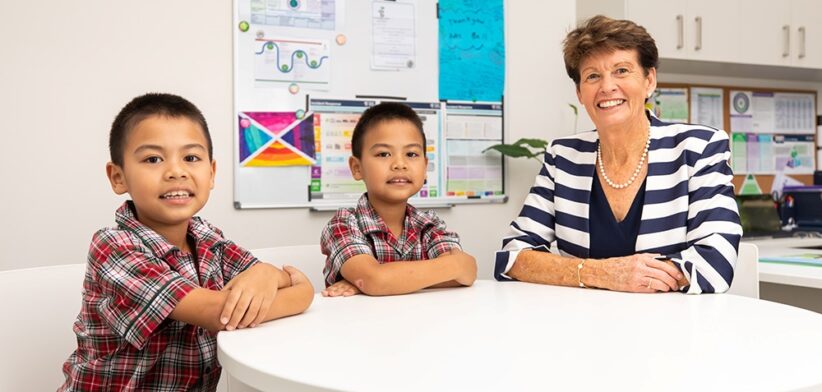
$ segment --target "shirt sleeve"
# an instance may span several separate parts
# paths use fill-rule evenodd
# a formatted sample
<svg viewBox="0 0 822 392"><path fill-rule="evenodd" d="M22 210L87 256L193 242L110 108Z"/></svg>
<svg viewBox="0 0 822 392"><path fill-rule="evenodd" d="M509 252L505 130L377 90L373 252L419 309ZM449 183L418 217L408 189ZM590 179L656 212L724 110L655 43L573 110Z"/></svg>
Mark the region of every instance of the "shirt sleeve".
<svg viewBox="0 0 822 392"><path fill-rule="evenodd" d="M441 219L432 210L424 213L428 222L422 234L422 240L425 247L426 254L428 259L434 259L445 253L449 252L453 249L462 250L457 233L453 232L447 230L445 222Z"/></svg>
<svg viewBox="0 0 822 392"><path fill-rule="evenodd" d="M732 183L733 174L729 164L730 153L727 133L717 130L693 168L693 174L688 181L689 201L686 239L688 247L682 252L666 255L679 266L690 283L680 290L690 294L709 293L719 293L727 291L732 282L739 243L741 239L742 231Z"/></svg>
<svg viewBox="0 0 822 392"><path fill-rule="evenodd" d="M494 277L499 281L510 281L514 279L507 275L514 263L520 251L530 249L549 252L551 242L555 241L554 181L556 170L553 144L544 156L544 163L536 179L525 200L519 215L511 223L509 229L502 242L502 249L496 252L494 272Z"/></svg>
<svg viewBox="0 0 822 392"><path fill-rule="evenodd" d="M239 274L260 261L247 250L231 241L225 239L222 230L201 218L195 217L200 222L205 225L216 234L219 239L223 244L222 256L220 263L223 276L223 284L227 283Z"/></svg>
<svg viewBox="0 0 822 392"><path fill-rule="evenodd" d="M182 298L198 286L172 269L165 261L154 256L139 240L129 233L122 231L104 230L95 234L89 254L89 264L94 274L93 278L100 291L101 298L95 305L97 312L112 331L137 349L142 349L150 336L167 318Z"/></svg>
<svg viewBox="0 0 822 392"><path fill-rule="evenodd" d="M222 264L224 280L227 283L239 274L259 262L257 258L246 249L230 241L227 241L223 251L223 255Z"/></svg>
<svg viewBox="0 0 822 392"><path fill-rule="evenodd" d="M323 271L327 287L342 279L341 270L342 265L350 258L361 254L375 255L365 235L360 229L356 216L348 210L342 209L335 214L322 231L320 243L322 252L326 257L326 263Z"/></svg>

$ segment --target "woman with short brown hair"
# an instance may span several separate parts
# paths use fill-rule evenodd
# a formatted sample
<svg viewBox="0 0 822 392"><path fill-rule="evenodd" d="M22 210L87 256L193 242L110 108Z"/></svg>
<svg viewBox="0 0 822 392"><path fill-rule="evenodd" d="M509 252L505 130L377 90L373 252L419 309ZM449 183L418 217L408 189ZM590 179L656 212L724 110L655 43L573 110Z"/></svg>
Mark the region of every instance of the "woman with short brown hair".
<svg viewBox="0 0 822 392"><path fill-rule="evenodd" d="M648 293L678 291L692 293L725 292L731 284L738 245L742 232L733 192L728 135L723 131L700 125L663 123L645 108L646 99L656 90L658 54L654 40L644 28L630 21L595 16L568 34L564 42L564 60L569 77L574 81L578 98L595 125L597 130L554 140L545 156L544 164L521 210L503 241L503 248L496 253L495 275L498 279ZM560 254L548 250L554 241Z"/></svg>

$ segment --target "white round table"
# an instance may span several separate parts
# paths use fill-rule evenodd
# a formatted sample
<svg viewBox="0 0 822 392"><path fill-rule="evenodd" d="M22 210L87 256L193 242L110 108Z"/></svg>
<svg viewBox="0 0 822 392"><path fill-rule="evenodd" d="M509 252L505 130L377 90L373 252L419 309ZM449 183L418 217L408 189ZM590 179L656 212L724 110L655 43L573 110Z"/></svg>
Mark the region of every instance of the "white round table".
<svg viewBox="0 0 822 392"><path fill-rule="evenodd" d="M477 281L474 287L432 290L403 296L381 297L315 298L311 308L302 315L267 323L256 328L218 333L218 358L229 376L262 391L400 391L651 390L655 391L696 390L777 391L801 388L822 389L822 315L794 307L732 295L635 294L510 282Z"/></svg>

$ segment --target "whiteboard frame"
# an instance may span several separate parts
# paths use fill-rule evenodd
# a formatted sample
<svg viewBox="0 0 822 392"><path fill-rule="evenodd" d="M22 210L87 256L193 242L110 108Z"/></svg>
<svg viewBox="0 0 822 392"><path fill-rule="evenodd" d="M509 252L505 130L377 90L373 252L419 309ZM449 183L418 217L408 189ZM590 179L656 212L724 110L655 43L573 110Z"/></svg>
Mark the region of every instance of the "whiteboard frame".
<svg viewBox="0 0 822 392"><path fill-rule="evenodd" d="M241 172L247 169L239 166L239 127L237 117L241 111L289 111L297 107L296 102L303 103L300 107L307 111L307 99L309 94L314 98L332 97L337 98L362 99L363 95L374 95L383 97L403 95L407 100L416 102L439 101L436 77L439 73L438 52L438 2L434 0L397 0L414 4L417 41L417 69L406 71L401 75L396 71L374 70L369 67L370 56L363 56L355 50L344 50L331 43L332 85L341 78L341 69L345 70L345 77L351 80L342 80L343 86L323 92L308 90L292 95L284 88L271 88L270 96L266 95L266 102L261 103L256 101L248 107L241 107L240 34L255 34L255 25L246 33L239 32L239 23L244 20L240 18L240 3L247 4L249 0L232 0L232 121L232 161L234 187L233 204L235 209L309 208L313 211L323 211L356 205L356 199L334 200L310 199L306 188L306 201L262 202L248 201L243 194L243 178L249 177ZM352 15L352 10L357 9L370 15L372 1L348 0L336 0L336 27L324 38L320 38L321 32L315 31L306 38L323 39L339 34L344 34L351 38L344 46L353 49L354 44L370 48L370 23L363 24L355 19L363 15ZM502 195L474 197L458 196L439 196L435 198L412 198L408 201L415 206L430 208L447 208L463 204L506 203L508 199L506 192L506 165L504 157L501 164L502 176ZM298 36L307 29L268 26L266 30L278 30L270 38ZM300 176L301 166L284 168L294 172L286 177ZM427 46L432 54L426 55L420 42L429 41L435 44ZM359 89L359 84L363 79L372 82L370 88ZM504 98L503 100L502 131L502 142L505 142ZM360 62L365 63L365 69L359 69L366 77L347 71L364 67ZM306 176L310 185L310 165L303 169L309 172ZM367 36L367 42L351 42ZM296 186L295 191L283 198L296 197ZM356 60L357 64L349 64L345 59ZM332 64L346 64L341 67ZM367 6L361 10L358 6ZM276 108L271 102L277 102ZM282 168L262 169L277 170Z"/></svg>

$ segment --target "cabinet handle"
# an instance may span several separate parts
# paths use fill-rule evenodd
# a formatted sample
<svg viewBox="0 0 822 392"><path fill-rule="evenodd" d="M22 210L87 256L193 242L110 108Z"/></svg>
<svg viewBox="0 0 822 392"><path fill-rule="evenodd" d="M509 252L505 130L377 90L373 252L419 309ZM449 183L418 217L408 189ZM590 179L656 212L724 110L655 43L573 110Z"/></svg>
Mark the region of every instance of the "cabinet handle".
<svg viewBox="0 0 822 392"><path fill-rule="evenodd" d="M683 17L681 14L676 16L676 18L678 29L678 39L676 49L678 50L683 48L684 46L684 22Z"/></svg>
<svg viewBox="0 0 822 392"><path fill-rule="evenodd" d="M696 44L694 48L697 51L701 50L702 46L702 17L698 15L695 19L697 29L696 30Z"/></svg>
<svg viewBox="0 0 822 392"><path fill-rule="evenodd" d="M782 57L788 57L790 54L790 27L787 25L783 25L782 29L783 31L783 50Z"/></svg>
<svg viewBox="0 0 822 392"><path fill-rule="evenodd" d="M798 56L800 59L805 58L806 54L805 50L806 46L806 30L804 26L802 26L798 28L799 36L799 51Z"/></svg>

